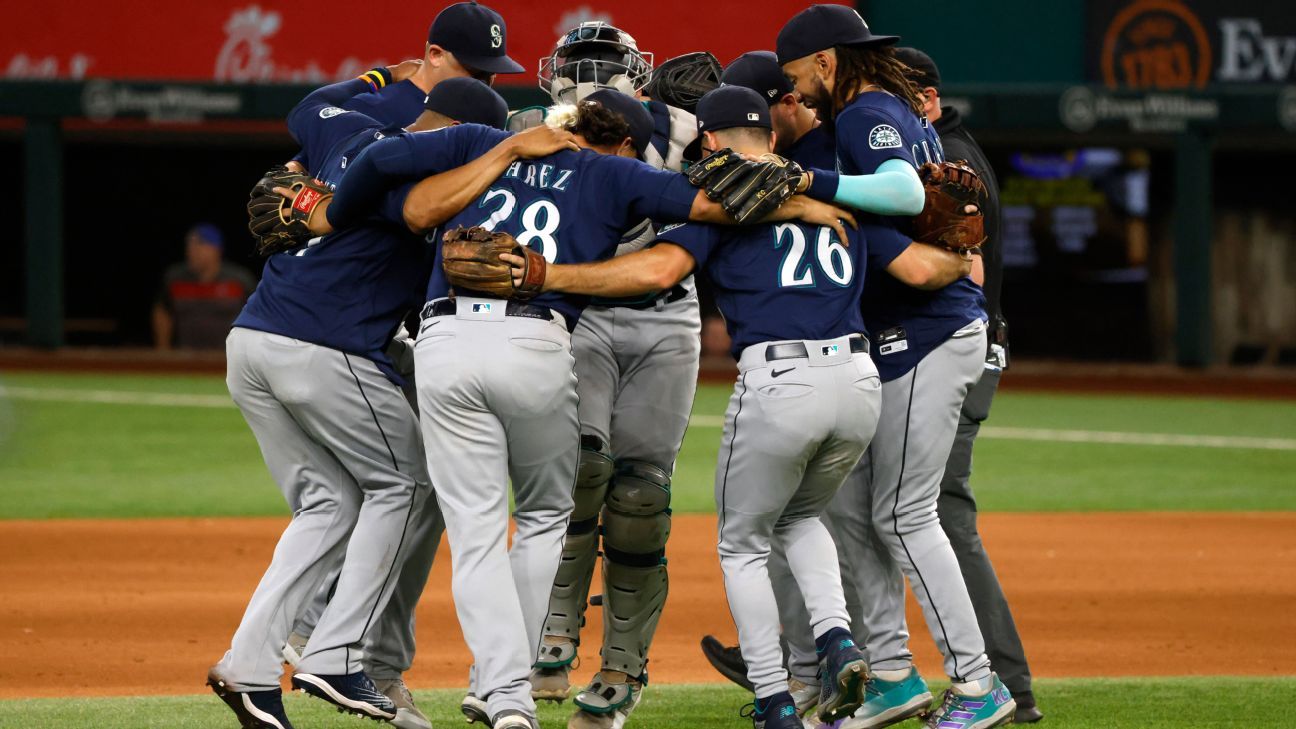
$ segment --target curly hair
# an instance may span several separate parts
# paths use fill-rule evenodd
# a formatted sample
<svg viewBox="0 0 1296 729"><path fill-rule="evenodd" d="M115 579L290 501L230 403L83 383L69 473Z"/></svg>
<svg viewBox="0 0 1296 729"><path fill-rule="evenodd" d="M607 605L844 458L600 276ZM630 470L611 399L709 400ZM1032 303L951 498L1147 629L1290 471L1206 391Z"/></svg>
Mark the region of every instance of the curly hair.
<svg viewBox="0 0 1296 729"><path fill-rule="evenodd" d="M544 122L552 128L565 130L582 137L590 144L596 146L618 145L631 136L630 125L621 115L603 106L595 101L583 101L576 104L561 104L550 108Z"/></svg>
<svg viewBox="0 0 1296 729"><path fill-rule="evenodd" d="M894 48L887 46L835 46L837 61L836 78L832 96L835 109L840 110L850 102L858 90L869 84L873 84L905 101L917 115L923 116L924 98L920 88L910 77L911 69L896 57Z"/></svg>

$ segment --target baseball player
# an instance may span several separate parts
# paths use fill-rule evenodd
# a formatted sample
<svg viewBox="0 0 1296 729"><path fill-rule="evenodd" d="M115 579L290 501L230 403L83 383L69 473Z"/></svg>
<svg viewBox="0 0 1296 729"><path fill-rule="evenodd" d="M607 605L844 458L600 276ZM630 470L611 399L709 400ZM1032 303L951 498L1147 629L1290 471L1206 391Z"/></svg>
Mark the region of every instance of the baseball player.
<svg viewBox="0 0 1296 729"><path fill-rule="evenodd" d="M430 473L435 482L451 545L456 607L474 662L476 687L495 728L536 726L529 676L572 508L580 441L570 336L585 299L546 293L526 303L474 296L471 289L450 300L444 271L434 266L415 355L421 419ZM564 151L532 162L512 164L477 201L452 218L446 226L469 225L502 231L553 261L582 262L612 255L623 231L641 219L731 221L727 213L680 175L655 170L630 157L650 144L651 120L641 104L620 92L604 91L597 101L589 100L549 120L570 129L583 152ZM500 140L499 135L482 128L459 127L437 135L404 135L376 143L357 158L325 215L334 227L345 228L377 209L406 221L410 198L395 207L382 203L389 190L420 177L460 166ZM775 213L835 223L842 211L796 198ZM513 484L518 529L507 550L507 477Z"/></svg>
<svg viewBox="0 0 1296 729"><path fill-rule="evenodd" d="M923 93L925 113L939 134L945 154L949 159L965 159L986 184L989 199L984 207L987 239L973 263L972 278L984 291L989 322L989 347L982 374L962 404L957 434L941 482L938 510L941 526L949 538L962 570L986 645L987 655L1017 704L1013 724L1035 723L1043 718L1031 689L1031 671L1007 600L977 530L975 500L970 483L973 444L982 421L988 416L990 405L1007 362L1007 326L1001 312L1002 253L999 222L998 186L993 170L978 144L964 127L957 109L940 105L940 75L935 63L924 53L914 48L897 48L896 56L914 71L911 75Z"/></svg>
<svg viewBox="0 0 1296 729"><path fill-rule="evenodd" d="M261 284L236 322L228 340L229 386L294 514L224 659L212 671L208 681L246 727L289 727L279 699L279 652L293 619L319 587L329 567L345 552L336 590L305 647L292 684L361 716L397 719L397 705L377 690L363 669L370 652L390 657L392 648L381 640L362 642L398 583L395 575L412 548L437 541L417 536L425 530L438 535L441 527L435 511L425 508L431 493L414 415L400 390L402 380L385 348L416 294L416 282L426 277L431 256L416 236L388 227L364 226L294 246L269 257ZM357 112L347 112L331 104L370 83L364 78L318 90L295 108L289 119L290 132L324 165L317 171L326 186L342 179L348 159L384 135L381 124ZM508 111L501 97L479 82L463 78L462 85L447 81L444 93L430 96L431 106L410 129L427 131L443 124L447 114L503 126ZM405 715L413 721L422 718L410 702Z"/></svg>
<svg viewBox="0 0 1296 729"><path fill-rule="evenodd" d="M991 668L963 577L935 512L939 486L958 423L960 406L981 372L986 349L984 299L978 286L965 277L935 292L920 292L881 276L877 286L866 287L863 307L882 383L882 413L873 444L824 516L855 576L873 676L867 701L846 724L848 729L882 726L926 712L932 728L957 721L969 729L984 729L1012 720L1016 703ZM922 97L889 47L897 37L873 35L857 12L845 6L816 5L794 16L779 33L776 52L785 72L807 104L834 118L840 176L816 171L810 193L844 202L890 198L900 216L921 212L923 199L915 165L943 159L939 139L922 114ZM945 662L952 684L937 709L928 712L931 694L913 666L903 630L894 630L896 611L903 615L903 574L908 577Z"/></svg>
<svg viewBox="0 0 1296 729"><path fill-rule="evenodd" d="M783 223L726 230L698 225L666 226L652 248L599 264L549 267L545 288L596 295L628 295L666 288L703 266L717 288L717 303L728 324L740 373L726 418L716 477L720 555L729 601L756 694L752 717L756 727L800 729L801 722L789 691L778 640L779 620L766 565L772 542L781 543L811 614L823 678L818 717L827 723L849 714L862 702L864 660L852 641L833 542L818 516L867 446L877 422L880 390L858 306L868 264L885 269L910 243L890 227L868 226L844 245L829 228ZM768 104L754 90L726 85L704 96L697 109L704 153L723 146L756 158L773 150ZM954 277L967 270L967 264L946 253Z"/></svg>
<svg viewBox="0 0 1296 729"><path fill-rule="evenodd" d="M544 630L545 637L531 678L533 698L562 701L570 695L569 672L577 651L589 589L602 534L604 630L600 670L574 700L577 710L569 722L570 729L603 729L622 724L640 700L650 644L668 591L664 547L669 531L670 481L695 396L700 344L700 313L691 276L664 291L625 299L597 298L584 310L571 338L577 376L582 445L573 516L569 524ZM603 89L615 89L634 96L648 82L652 55L640 52L632 36L606 23L595 21L581 24L562 36L550 57L541 63L540 77L555 103L576 103ZM655 126L641 158L658 169L680 170L684 146L695 136L696 123L689 112L652 100L646 105ZM640 249L653 237L651 221L636 221L617 254ZM625 511L626 495L633 492L653 494L652 508Z"/></svg>

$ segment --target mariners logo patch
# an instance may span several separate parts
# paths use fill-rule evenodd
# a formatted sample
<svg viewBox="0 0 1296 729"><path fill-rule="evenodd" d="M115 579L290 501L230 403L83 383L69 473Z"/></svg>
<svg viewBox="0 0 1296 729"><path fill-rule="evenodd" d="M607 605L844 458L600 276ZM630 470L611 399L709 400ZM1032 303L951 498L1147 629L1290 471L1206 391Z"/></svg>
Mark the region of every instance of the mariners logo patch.
<svg viewBox="0 0 1296 729"><path fill-rule="evenodd" d="M871 149L877 149L898 148L902 146L901 136L895 128L889 125L883 124L873 128L869 135L869 145Z"/></svg>
<svg viewBox="0 0 1296 729"><path fill-rule="evenodd" d="M348 112L348 110L336 107L327 107L320 110L319 117L323 119L328 119Z"/></svg>

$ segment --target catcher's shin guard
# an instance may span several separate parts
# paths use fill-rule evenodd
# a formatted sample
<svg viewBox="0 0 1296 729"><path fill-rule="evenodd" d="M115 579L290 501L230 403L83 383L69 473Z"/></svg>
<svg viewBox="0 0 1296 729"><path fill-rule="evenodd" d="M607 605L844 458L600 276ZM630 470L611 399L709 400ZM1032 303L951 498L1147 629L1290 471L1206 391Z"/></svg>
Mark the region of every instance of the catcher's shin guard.
<svg viewBox="0 0 1296 729"><path fill-rule="evenodd" d="M545 636L565 636L576 643L581 628L598 548L598 521L613 471L613 463L602 440L595 436L583 435L574 498L574 506L550 600L548 617L544 629ZM569 664L574 657L574 651L564 651L565 655L551 655L543 646L536 666L554 668Z"/></svg>
<svg viewBox="0 0 1296 729"><path fill-rule="evenodd" d="M628 460L620 462L611 483L603 516L604 639L602 653L602 667L637 677L644 673L647 655L668 591L668 580L664 552L670 529L670 477L664 470L647 462Z"/></svg>

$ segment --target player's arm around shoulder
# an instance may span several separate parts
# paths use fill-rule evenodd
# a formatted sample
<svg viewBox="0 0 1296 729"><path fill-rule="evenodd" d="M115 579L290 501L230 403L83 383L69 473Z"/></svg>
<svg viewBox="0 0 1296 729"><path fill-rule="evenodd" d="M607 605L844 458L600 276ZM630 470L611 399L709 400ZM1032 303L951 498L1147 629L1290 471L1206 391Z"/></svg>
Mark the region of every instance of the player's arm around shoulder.
<svg viewBox="0 0 1296 729"><path fill-rule="evenodd" d="M622 297L649 294L669 288L685 278L693 271L695 264L692 254L679 245L660 241L651 247L595 263L575 264L554 264L547 266L542 290L607 297ZM500 258L512 265L515 284L520 285L524 274L524 259L511 254L502 254Z"/></svg>

